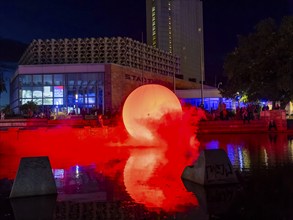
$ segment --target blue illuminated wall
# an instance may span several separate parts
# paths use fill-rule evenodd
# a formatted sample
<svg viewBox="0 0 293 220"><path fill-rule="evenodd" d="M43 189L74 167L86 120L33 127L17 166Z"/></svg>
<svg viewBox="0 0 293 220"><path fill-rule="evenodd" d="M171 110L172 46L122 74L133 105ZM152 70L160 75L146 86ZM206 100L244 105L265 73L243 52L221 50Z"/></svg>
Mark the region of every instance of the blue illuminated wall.
<svg viewBox="0 0 293 220"><path fill-rule="evenodd" d="M208 111L216 110L221 102L225 103L226 104L226 108L231 110L235 110L238 106L243 107L244 105L245 104L241 102L237 102L231 99L221 98L204 98L204 109ZM181 99L181 102L185 104L189 104L193 106L199 107L201 104L201 98L187 98L185 99Z"/></svg>

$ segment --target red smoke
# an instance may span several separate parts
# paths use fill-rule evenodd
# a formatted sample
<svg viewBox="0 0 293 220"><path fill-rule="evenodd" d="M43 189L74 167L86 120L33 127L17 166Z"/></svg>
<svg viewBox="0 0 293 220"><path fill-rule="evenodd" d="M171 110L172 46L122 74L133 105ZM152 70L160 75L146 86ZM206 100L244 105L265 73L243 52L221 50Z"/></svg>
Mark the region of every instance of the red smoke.
<svg viewBox="0 0 293 220"><path fill-rule="evenodd" d="M195 136L194 127L191 122L197 120L196 116L191 114L190 108L184 110L182 114L174 113L166 113L159 119L150 119L146 125L155 128L153 140L148 142L135 139L128 135L124 125L120 121L119 126L99 128L94 127L74 128L63 126L59 128L42 128L35 130L12 130L0 132L0 179L5 178L14 179L21 157L49 156L52 168L61 168L66 169L77 164L80 166L94 163L99 165L99 171L108 176L114 176L118 173L123 173L122 179L125 185L126 190L131 197L135 202L144 204L146 207L163 209L166 211L180 211L185 206L198 204L195 196L187 192L180 178L183 170L186 166L192 164L198 155L198 148L199 144ZM116 161L115 166L109 166L112 161Z"/></svg>

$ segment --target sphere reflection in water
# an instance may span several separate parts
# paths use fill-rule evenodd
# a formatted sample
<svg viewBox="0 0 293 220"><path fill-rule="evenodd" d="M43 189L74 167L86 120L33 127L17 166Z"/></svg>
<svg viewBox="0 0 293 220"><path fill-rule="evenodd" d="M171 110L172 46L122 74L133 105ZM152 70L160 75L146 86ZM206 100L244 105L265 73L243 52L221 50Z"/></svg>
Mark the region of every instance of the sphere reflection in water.
<svg viewBox="0 0 293 220"><path fill-rule="evenodd" d="M170 162L165 156L164 152L156 147L151 149L137 149L132 151L130 156L126 163L124 170L124 183L127 191L135 202L144 204L147 208L160 208L166 211L182 211L189 206L197 206L198 202L194 194L187 192L180 178L181 173L176 172L177 161Z"/></svg>

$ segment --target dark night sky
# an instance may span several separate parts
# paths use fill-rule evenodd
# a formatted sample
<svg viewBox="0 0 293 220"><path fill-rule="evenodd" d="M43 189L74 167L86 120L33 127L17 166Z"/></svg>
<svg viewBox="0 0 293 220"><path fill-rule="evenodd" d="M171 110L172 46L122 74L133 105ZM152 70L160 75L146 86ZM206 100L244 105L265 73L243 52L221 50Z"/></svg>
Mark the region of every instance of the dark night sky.
<svg viewBox="0 0 293 220"><path fill-rule="evenodd" d="M103 37L126 36L141 41L143 32L145 41L146 24L145 19L145 0L33 0L0 0L0 61L11 60L16 59L19 55L19 51L23 51L23 45L13 42L17 41L28 44L34 39L59 38L94 37ZM206 81L210 84L214 84L215 80L215 76L217 76L217 81L221 80L223 60L226 54L232 51L237 44L237 35L246 35L252 31L257 22L265 18L271 17L279 21L283 16L292 14L292 0L204 0L204 23L205 45L205 61ZM8 39L14 41L5 41L2 39Z"/></svg>
<svg viewBox="0 0 293 220"><path fill-rule="evenodd" d="M29 42L33 39L40 38L44 39L49 38L82 37L127 36L133 38L141 38L142 32L145 32L145 0L124 0L126 1L110 0L1 0L0 15L0 37L14 39L25 42Z"/></svg>

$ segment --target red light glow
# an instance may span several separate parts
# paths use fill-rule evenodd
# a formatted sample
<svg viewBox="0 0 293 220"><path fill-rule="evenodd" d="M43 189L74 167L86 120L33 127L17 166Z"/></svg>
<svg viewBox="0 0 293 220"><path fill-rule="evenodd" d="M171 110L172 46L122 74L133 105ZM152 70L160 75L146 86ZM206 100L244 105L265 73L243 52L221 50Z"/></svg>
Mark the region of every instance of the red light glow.
<svg viewBox="0 0 293 220"><path fill-rule="evenodd" d="M157 148L148 148L146 149L137 149L132 151L130 156L127 161L124 170L124 184L127 191L132 198L138 203L142 203L147 207L156 210L157 208L161 208L166 211L170 212L179 211L184 211L185 206L197 206L198 204L197 198L191 193L187 192L181 181L179 181L181 173L175 167L179 165L177 160L169 161L164 152Z"/></svg>
<svg viewBox="0 0 293 220"><path fill-rule="evenodd" d="M137 90L129 96L123 109L123 119L125 126L120 122L116 127L99 127L73 128L63 125L59 128L48 128L32 130L11 130L0 133L0 178L14 178L21 157L48 156L53 169L67 169L75 165L84 166L96 163L97 171L105 176L118 178L118 184L123 183L128 194L135 202L143 204L148 208L161 209L168 211L181 211L184 207L198 204L195 196L186 190L181 180L182 171L188 165L192 164L197 157L199 144L196 139L190 121L190 111L183 112L176 96L169 89L156 85L149 85ZM147 133L147 136L141 136L140 133ZM132 135L128 136L127 130Z"/></svg>
<svg viewBox="0 0 293 220"><path fill-rule="evenodd" d="M148 84L137 88L129 95L124 104L123 111L123 118L124 124L127 130L131 136L137 139L154 140L154 133L155 129L150 122L160 120L162 116L168 113L182 113L181 105L177 97L172 91L165 87L160 85L154 84Z"/></svg>
<svg viewBox="0 0 293 220"><path fill-rule="evenodd" d="M148 207L154 208L159 207L169 211L173 211L178 210L183 207L183 204L198 205L196 198L186 191L180 179L183 169L194 161L197 156L198 151L197 149L198 145L190 121L191 117L190 110L183 114L180 102L173 92L163 86L151 84L142 86L132 92L127 99L123 108L123 120L126 128L130 135L136 139L140 139L140 143L150 146L149 147L132 150L124 169L124 183L127 191L136 202L145 204Z"/></svg>

